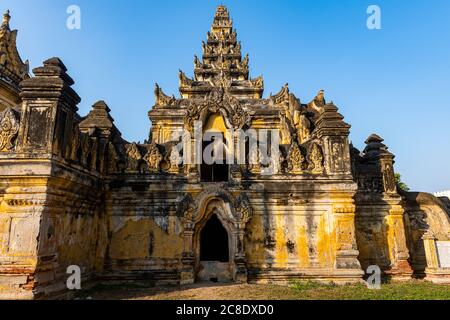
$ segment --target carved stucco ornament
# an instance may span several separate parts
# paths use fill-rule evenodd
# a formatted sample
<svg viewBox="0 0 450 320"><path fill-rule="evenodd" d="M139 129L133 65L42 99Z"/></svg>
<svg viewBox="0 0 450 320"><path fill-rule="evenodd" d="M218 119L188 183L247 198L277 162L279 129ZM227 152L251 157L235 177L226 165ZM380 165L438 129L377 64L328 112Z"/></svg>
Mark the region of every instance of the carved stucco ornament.
<svg viewBox="0 0 450 320"><path fill-rule="evenodd" d="M169 97L171 96L166 95L158 84L155 84L155 89L154 94L155 92L156 106L159 107L172 107L176 106L177 101L175 97L176 96Z"/></svg>
<svg viewBox="0 0 450 320"><path fill-rule="evenodd" d="M292 144L288 154L287 160L288 162L288 169L289 173L294 174L299 174L303 173L303 165L305 161L305 158L296 142L292 143Z"/></svg>
<svg viewBox="0 0 450 320"><path fill-rule="evenodd" d="M396 193L397 191L393 166L390 164L386 164L383 171L384 188L386 192L391 193Z"/></svg>
<svg viewBox="0 0 450 320"><path fill-rule="evenodd" d="M201 193L194 199L190 193L186 193L183 197L178 199L178 203L176 207L177 216L185 218L185 222L194 222L197 217L199 208L201 208L205 201L211 198L218 198L231 205L233 218L236 222L246 225L252 216L253 210L250 201L246 193L241 193L239 196L235 197L229 192L223 188L215 187L210 190L206 190Z"/></svg>
<svg viewBox="0 0 450 320"><path fill-rule="evenodd" d="M0 114L0 152L4 152L12 150L14 147L15 139L18 133L19 129L19 122L16 117L13 110L11 108L7 108L2 112Z"/></svg>
<svg viewBox="0 0 450 320"><path fill-rule="evenodd" d="M286 85L282 88L280 92L275 95L271 95L269 99L271 101L276 105L285 104L289 103L289 97L290 95L289 86L288 84L284 84Z"/></svg>
<svg viewBox="0 0 450 320"><path fill-rule="evenodd" d="M309 156L310 168L309 168L313 174L322 174L324 170L324 166L323 164L324 160L322 152L320 146L316 143L314 143L311 148Z"/></svg>
<svg viewBox="0 0 450 320"><path fill-rule="evenodd" d="M190 87L194 84L194 80L188 78L184 72L180 70L179 73L180 88L181 87Z"/></svg>
<svg viewBox="0 0 450 320"><path fill-rule="evenodd" d="M288 141L287 145L291 143L290 136L297 135L299 143L304 143L310 139L312 132L312 122L304 107L296 96L290 92L288 84L286 84L277 95L271 95L265 103L276 107L280 109L280 119L283 133L285 137L285 141Z"/></svg>
<svg viewBox="0 0 450 320"><path fill-rule="evenodd" d="M160 169L160 165L163 159L163 157L160 152L158 146L154 143L153 143L149 146L147 154L145 155L144 159L148 165L149 171L153 173L157 173Z"/></svg>
<svg viewBox="0 0 450 320"><path fill-rule="evenodd" d="M194 200L191 194L188 193L183 196L185 197L179 199L179 201L177 205L177 216L182 217L187 221L191 221L193 220L195 211L199 208L197 204Z"/></svg>
<svg viewBox="0 0 450 320"><path fill-rule="evenodd" d="M253 86L257 88L264 88L264 80L262 76L260 76L254 79L251 79L250 81L252 85Z"/></svg>
<svg viewBox="0 0 450 320"><path fill-rule="evenodd" d="M256 146L254 146L250 149L249 154L249 160L248 169L251 173L258 174L261 172L261 153L260 149Z"/></svg>
<svg viewBox="0 0 450 320"><path fill-rule="evenodd" d="M178 146L173 146L170 153L169 158L170 167L169 171L172 173L178 173L180 169L180 166L183 165L183 157L181 153L182 149L181 151Z"/></svg>
<svg viewBox="0 0 450 320"><path fill-rule="evenodd" d="M298 119L298 123L297 121L295 125L297 131L297 135L301 142L302 143L306 142L311 136L311 122L307 117L305 114L301 114Z"/></svg>
<svg viewBox="0 0 450 320"><path fill-rule="evenodd" d="M127 159L127 167L126 171L129 172L134 172L139 170L139 166L142 159L142 155L136 143L132 143L134 144L131 144L126 147Z"/></svg>
<svg viewBox="0 0 450 320"><path fill-rule="evenodd" d="M250 125L251 117L242 106L239 100L228 93L222 86L218 88L214 88L206 98L200 102L197 102L190 105L186 117L186 125L188 129L193 129L195 121L199 121L205 114L212 113L216 113L220 112L225 119L229 121L235 130L242 129L245 125Z"/></svg>
<svg viewBox="0 0 450 320"><path fill-rule="evenodd" d="M324 90L320 90L314 99L307 105L311 108L312 108L317 111L320 112L324 109L324 107L326 104L325 94Z"/></svg>
<svg viewBox="0 0 450 320"><path fill-rule="evenodd" d="M251 219L253 211L249 200L247 195L245 193L241 193L237 198L234 205L235 209L236 217L240 222L245 224Z"/></svg>

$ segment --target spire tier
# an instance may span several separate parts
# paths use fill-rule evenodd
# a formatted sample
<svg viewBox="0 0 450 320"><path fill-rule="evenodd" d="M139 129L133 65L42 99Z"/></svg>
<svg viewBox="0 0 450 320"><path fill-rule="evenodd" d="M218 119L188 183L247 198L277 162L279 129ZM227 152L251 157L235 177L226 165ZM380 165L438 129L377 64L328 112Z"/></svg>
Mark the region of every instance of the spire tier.
<svg viewBox="0 0 450 320"><path fill-rule="evenodd" d="M207 34L207 40L202 42L202 48L203 54L200 60L196 55L194 61L194 78L190 79L182 72L180 72L180 91L183 98L204 97L215 87L222 87L242 98L261 98L264 90L262 76L252 80L249 75L249 56L242 57L241 48L241 44L237 39L237 32L233 27L233 23L228 10L225 6L219 6L216 11L211 29Z"/></svg>

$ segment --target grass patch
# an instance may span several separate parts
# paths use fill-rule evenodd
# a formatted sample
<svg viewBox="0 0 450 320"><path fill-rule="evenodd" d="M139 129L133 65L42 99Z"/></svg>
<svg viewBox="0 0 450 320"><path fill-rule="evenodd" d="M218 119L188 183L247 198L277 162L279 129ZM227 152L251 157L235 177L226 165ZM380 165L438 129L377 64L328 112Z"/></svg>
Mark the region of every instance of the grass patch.
<svg viewBox="0 0 450 320"><path fill-rule="evenodd" d="M382 284L381 289L377 290L368 288L363 284L345 285L341 286L333 284L324 284L313 282L294 282L291 287L296 293L297 299L306 300L450 300L450 286L438 285L423 281L408 281L410 282L390 283Z"/></svg>
<svg viewBox="0 0 450 320"><path fill-rule="evenodd" d="M309 280L307 281L295 281L291 282L290 287L295 290L298 291L304 291L322 289L332 289L336 288L337 285L334 283L325 283L314 281Z"/></svg>

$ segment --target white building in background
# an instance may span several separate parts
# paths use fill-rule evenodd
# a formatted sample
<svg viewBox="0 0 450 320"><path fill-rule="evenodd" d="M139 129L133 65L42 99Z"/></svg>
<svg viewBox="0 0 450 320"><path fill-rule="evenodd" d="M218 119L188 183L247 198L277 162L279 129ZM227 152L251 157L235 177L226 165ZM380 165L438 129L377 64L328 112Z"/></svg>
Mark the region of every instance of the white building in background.
<svg viewBox="0 0 450 320"><path fill-rule="evenodd" d="M450 200L450 190L445 191L439 192L438 192L434 194L434 196L439 197L448 197Z"/></svg>

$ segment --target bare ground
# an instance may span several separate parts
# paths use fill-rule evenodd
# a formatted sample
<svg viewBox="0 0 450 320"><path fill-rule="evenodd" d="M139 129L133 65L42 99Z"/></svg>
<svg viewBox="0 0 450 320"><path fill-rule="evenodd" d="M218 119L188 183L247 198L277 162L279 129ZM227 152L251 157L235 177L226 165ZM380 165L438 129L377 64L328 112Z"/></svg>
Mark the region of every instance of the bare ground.
<svg viewBox="0 0 450 320"><path fill-rule="evenodd" d="M450 300L450 285L436 285L422 281L411 281L403 283L384 284L380 290L369 290L365 285L357 285L341 286L321 284L310 282L296 282L288 286L272 285L230 284L223 284L203 283L180 287L170 287L150 288L142 285L134 284L115 286L97 286L92 289L81 294L78 299L111 300L230 300L430 300Z"/></svg>

